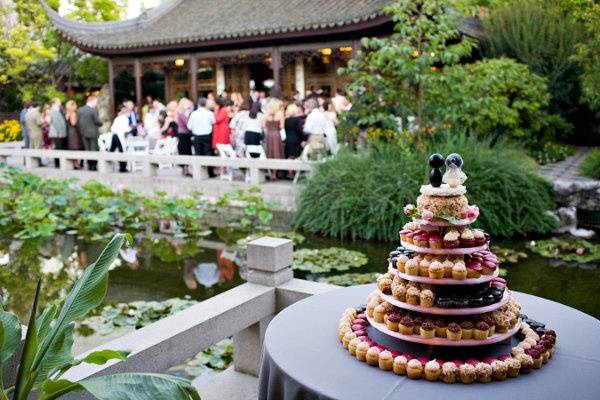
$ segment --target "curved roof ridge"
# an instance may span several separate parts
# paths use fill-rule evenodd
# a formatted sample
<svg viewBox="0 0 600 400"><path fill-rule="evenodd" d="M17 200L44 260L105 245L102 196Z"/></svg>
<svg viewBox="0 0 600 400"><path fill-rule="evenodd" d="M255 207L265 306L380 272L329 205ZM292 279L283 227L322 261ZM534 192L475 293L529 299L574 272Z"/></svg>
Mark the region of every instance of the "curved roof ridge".
<svg viewBox="0 0 600 400"><path fill-rule="evenodd" d="M169 12L176 7L184 0L174 0L163 2L158 6L145 11L137 17L123 20L113 21L88 22L71 20L62 16L55 10L47 4L46 0L39 0L48 15L57 29L67 31L76 30L80 32L96 32L100 28L107 28L114 32L122 32L138 28L143 25L150 24Z"/></svg>

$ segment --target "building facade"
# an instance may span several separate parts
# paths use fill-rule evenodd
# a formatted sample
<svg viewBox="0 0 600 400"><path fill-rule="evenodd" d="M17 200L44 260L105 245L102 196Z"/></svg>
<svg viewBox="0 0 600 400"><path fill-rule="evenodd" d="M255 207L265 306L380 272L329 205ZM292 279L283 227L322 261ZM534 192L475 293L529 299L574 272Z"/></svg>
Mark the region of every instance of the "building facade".
<svg viewBox="0 0 600 400"><path fill-rule="evenodd" d="M289 97L296 91L303 94L310 89L321 89L327 94L332 94L346 83L336 70L345 65L359 50L361 37L390 35L394 25L383 9L391 0L194 0L169 0L160 6L144 12L136 18L117 22L83 23L65 19L43 2L44 6L54 25L64 39L86 52L107 58L109 66L109 88L114 102L126 97L133 97L139 105L147 94L170 101L184 96L194 100L209 93L239 92L246 96L251 89L277 89Z"/></svg>

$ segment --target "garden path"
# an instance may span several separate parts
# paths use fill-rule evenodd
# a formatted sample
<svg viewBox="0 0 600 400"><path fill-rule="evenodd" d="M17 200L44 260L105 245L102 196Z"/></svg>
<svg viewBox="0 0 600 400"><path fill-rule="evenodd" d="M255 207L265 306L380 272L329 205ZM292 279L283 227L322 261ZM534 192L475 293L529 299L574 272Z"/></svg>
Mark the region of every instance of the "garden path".
<svg viewBox="0 0 600 400"><path fill-rule="evenodd" d="M576 151L574 155L569 157L562 161L556 163L548 164L541 166L540 171L541 175L551 182L561 181L574 182L574 181L581 182L593 182L594 180L581 175L579 169L581 164L585 158L594 148L592 147L576 147Z"/></svg>

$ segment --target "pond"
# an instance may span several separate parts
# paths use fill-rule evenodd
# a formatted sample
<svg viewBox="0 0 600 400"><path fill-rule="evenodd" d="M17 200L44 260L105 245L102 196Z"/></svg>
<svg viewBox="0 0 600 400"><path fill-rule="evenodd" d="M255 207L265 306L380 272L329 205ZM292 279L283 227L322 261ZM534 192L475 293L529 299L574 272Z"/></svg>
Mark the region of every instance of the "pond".
<svg viewBox="0 0 600 400"><path fill-rule="evenodd" d="M200 301L230 289L242 283L245 270L237 266L235 252L228 249L215 237L197 242L182 242L168 237L138 238L135 252L124 251L110 273L109 287L105 303L141 301L161 301L173 298L187 298ZM36 278L40 271L44 274L44 303L65 295L65 289L88 261L94 260L101 249L101 244L92 244L80 242L69 236L60 236L51 240L2 241L1 252L10 254L9 264L0 267L0 288L6 307L17 313L22 320L26 319L35 289ZM528 255L514 264L504 264L510 288L554 300L573 307L600 318L600 296L594 295L600 291L600 268L554 266L555 262L525 249L523 242L505 241L497 244L524 252ZM348 271L354 273L385 272L387 254L395 246L391 243L370 241L345 241L308 235L300 247L307 248L343 247L365 253L369 261L365 266ZM314 280L330 274L313 274L296 270L296 277Z"/></svg>

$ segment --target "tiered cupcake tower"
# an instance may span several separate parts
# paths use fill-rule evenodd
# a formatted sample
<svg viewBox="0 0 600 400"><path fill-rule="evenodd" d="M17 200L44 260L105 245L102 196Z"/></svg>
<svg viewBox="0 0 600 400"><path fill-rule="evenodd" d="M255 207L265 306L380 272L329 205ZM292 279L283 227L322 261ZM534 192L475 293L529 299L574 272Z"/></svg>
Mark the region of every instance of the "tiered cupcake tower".
<svg viewBox="0 0 600 400"><path fill-rule="evenodd" d="M556 335L542 324L520 314L520 304L513 299L504 279L498 277L498 259L489 249L489 236L481 230L469 229L479 215L478 207L468 205L464 183L466 176L461 169L463 161L459 154L451 154L446 159L438 153L430 157L430 185L423 185L416 205L407 205L403 211L413 219L400 230L400 246L390 253L388 272L378 278L377 289L367 296L367 306L346 310L340 322L338 335L343 345L357 359L414 379L442 380L447 383L500 380L540 367L547 362L554 350ZM417 357L401 350L411 348L406 342L428 346L423 349L430 357L444 348L465 348L461 352L467 358L444 362L438 358ZM490 350L488 355L480 360L472 357L487 352L482 346L511 342L516 335L522 341L511 349L511 354L493 354L497 349ZM371 337L375 330L398 340L396 348L389 348L374 341ZM447 172L441 173L445 163Z"/></svg>

